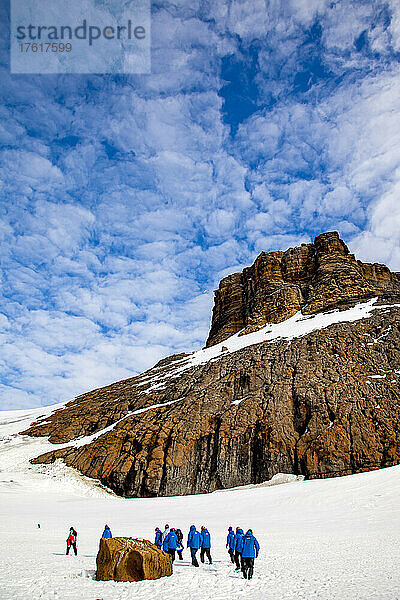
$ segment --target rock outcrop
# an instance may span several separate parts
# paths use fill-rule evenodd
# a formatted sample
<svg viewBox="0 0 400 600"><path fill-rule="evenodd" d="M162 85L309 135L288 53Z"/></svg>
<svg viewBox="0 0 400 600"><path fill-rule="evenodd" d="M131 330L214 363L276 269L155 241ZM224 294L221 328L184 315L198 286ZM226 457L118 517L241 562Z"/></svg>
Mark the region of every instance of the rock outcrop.
<svg viewBox="0 0 400 600"><path fill-rule="evenodd" d="M97 566L96 577L97 580L106 581L111 580L125 582L130 581L135 582L145 580L153 580L172 575L172 561L171 556L159 549L149 541L123 537L115 537L117 538L107 539L101 538L99 549L96 561Z"/></svg>
<svg viewBox="0 0 400 600"><path fill-rule="evenodd" d="M307 292L308 306L302 305L303 320L311 323L308 333L262 341L233 352L230 341L193 355L177 355L164 360L142 375L84 394L40 423L33 425L25 433L32 436L47 436L57 447L32 462L47 463L59 459L90 477L97 479L120 495L144 497L208 492L216 489L263 482L279 472L291 473L311 478L344 475L400 463L400 300L397 276L381 265L363 265L351 258L337 235L326 234L316 239L315 250L307 246L263 258L251 268L258 279L248 316L264 312L261 320L245 327L257 328L276 306L276 321L284 314L290 316L297 301L301 304ZM342 312L342 321L321 328L321 318L307 313L352 303L372 295L380 297L368 317L350 320ZM275 285L279 275L290 271L292 284L278 288L277 295L283 301L263 308L261 290ZM235 292L224 302L234 321ZM318 286L312 284L317 262ZM220 332L229 330L221 323Z"/></svg>
<svg viewBox="0 0 400 600"><path fill-rule="evenodd" d="M355 259L339 236L337 232L327 232L315 238L314 244L303 244L299 247L291 248L285 252L261 253L252 266L223 279L215 293L215 300L211 328L206 346L211 346L224 340L240 331L245 334L258 329L268 323L280 323L300 311L304 314L310 314L377 296L388 298L400 297L400 275L392 272L384 265L364 263Z"/></svg>

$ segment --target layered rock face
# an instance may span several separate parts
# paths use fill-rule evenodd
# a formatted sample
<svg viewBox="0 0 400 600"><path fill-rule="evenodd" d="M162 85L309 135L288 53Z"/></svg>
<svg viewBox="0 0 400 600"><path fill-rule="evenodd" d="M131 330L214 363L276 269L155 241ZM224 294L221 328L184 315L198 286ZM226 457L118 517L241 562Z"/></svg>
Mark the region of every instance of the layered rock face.
<svg viewBox="0 0 400 600"><path fill-rule="evenodd" d="M328 232L316 237L313 244L303 244L299 247L280 252L261 253L252 266L225 278L221 282L215 296L211 330L206 345L211 346L224 340L240 331L245 334L258 329L268 323L280 323L301 310L306 315L377 296L389 298L400 296L400 274L392 273L385 265L363 263L355 259L339 236L337 232Z"/></svg>
<svg viewBox="0 0 400 600"><path fill-rule="evenodd" d="M90 477L96 478L119 494L127 497L189 494L265 481L279 472L302 474L309 478L343 475L400 463L400 307L377 309L371 317L352 323L338 323L296 339L260 343L229 354L221 353L221 358L178 372L186 359L181 357L135 378L83 395L64 409L56 412L44 423L31 427L26 433L36 436L49 435L52 442L67 442L67 446L38 457L35 462L51 462L58 458ZM69 440L103 430L111 422L116 423L115 427L82 446L74 447Z"/></svg>
<svg viewBox="0 0 400 600"><path fill-rule="evenodd" d="M288 251L261 255L246 275L249 302L243 315L243 292L239 292L241 273L224 280L214 319L212 339L224 339L233 328L257 329L265 319L279 321L301 309L304 315L297 324L311 323L305 333L259 341L260 332L239 339L249 344L241 349L225 351L222 344L192 355L183 354L167 358L142 375L84 394L24 432L32 436L47 436L55 445L53 450L32 461L45 464L59 459L90 477L97 479L120 495L146 497L210 492L216 489L263 482L279 472L291 473L311 478L344 475L400 463L400 301L398 277L382 265L365 265L354 260L336 234L325 234L316 238L315 243ZM309 314L326 308L353 303L373 295L381 298L365 318L347 317L349 313L339 312L338 322L322 328L322 317Z"/></svg>
<svg viewBox="0 0 400 600"><path fill-rule="evenodd" d="M101 538L99 550L96 560L97 567L96 576L97 580L107 581L111 580L118 581L137 581L158 579L162 577L172 575L172 561L171 556L159 549L153 544L147 540L140 540L132 538L120 537L109 539Z"/></svg>

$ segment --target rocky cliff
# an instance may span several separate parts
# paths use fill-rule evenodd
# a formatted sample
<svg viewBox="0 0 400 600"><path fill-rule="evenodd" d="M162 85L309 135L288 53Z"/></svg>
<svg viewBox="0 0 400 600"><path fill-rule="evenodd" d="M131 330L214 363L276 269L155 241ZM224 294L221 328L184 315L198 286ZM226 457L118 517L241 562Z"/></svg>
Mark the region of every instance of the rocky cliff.
<svg viewBox="0 0 400 600"><path fill-rule="evenodd" d="M364 263L356 259L336 232L327 232L316 237L313 244L306 244L281 252L261 253L252 266L223 279L215 293L215 298L211 328L207 343L207 347L213 345L240 331L245 334L258 329L268 323L279 323L300 311L304 314L310 314L375 296L391 298L400 296L400 274L392 273L385 265Z"/></svg>
<svg viewBox="0 0 400 600"><path fill-rule="evenodd" d="M212 346L193 354L169 357L142 375L82 395L42 423L35 424L24 433L34 436L48 436L55 445L54 450L34 460L38 463L51 462L58 458L90 477L96 478L119 494L130 497L195 493L265 481L278 472L302 474L309 478L343 475L400 463L400 279L383 265L367 265L355 260L336 233L328 233L318 237L313 244L277 253L262 253L251 268L223 280L217 293L209 342ZM243 336L226 337L244 329ZM372 296L378 299L364 302Z"/></svg>

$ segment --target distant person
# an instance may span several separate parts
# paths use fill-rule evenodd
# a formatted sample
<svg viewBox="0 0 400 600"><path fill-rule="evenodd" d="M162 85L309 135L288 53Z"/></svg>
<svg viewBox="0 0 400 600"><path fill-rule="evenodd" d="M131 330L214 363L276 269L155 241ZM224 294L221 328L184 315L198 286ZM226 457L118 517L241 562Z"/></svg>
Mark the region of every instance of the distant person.
<svg viewBox="0 0 400 600"><path fill-rule="evenodd" d="M102 538L112 538L112 534L110 529L108 525L106 523L102 536Z"/></svg>
<svg viewBox="0 0 400 600"><path fill-rule="evenodd" d="M244 578L251 579L253 575L254 567L254 559L258 557L258 555L260 548L259 544L257 540L254 536L250 528L245 535L243 540L242 561L242 570Z"/></svg>
<svg viewBox="0 0 400 600"><path fill-rule="evenodd" d="M166 551L170 554L172 558L172 562L174 562L175 558L175 553L179 545L179 541L174 528L171 528L170 532L169 532L164 541L164 544L166 547ZM164 550L164 545L163 547Z"/></svg>
<svg viewBox="0 0 400 600"><path fill-rule="evenodd" d="M176 530L176 534L178 538L179 544L179 545L177 548L177 552L180 560L183 560L183 554L182 556L183 548L183 535L182 531L178 528Z"/></svg>
<svg viewBox="0 0 400 600"><path fill-rule="evenodd" d="M169 532L169 526L167 523L165 526L164 532L162 534L162 543L164 543L164 541Z"/></svg>
<svg viewBox="0 0 400 600"><path fill-rule="evenodd" d="M76 531L72 526L69 531L69 535L67 539L67 545L66 554L68 555L71 547L72 545L75 555L77 555L77 545L76 547L77 539L77 533Z"/></svg>
<svg viewBox="0 0 400 600"><path fill-rule="evenodd" d="M160 550L162 546L162 534L161 530L157 527L155 529L155 544Z"/></svg>
<svg viewBox="0 0 400 600"><path fill-rule="evenodd" d="M211 563L212 565L212 560L210 551L211 547L211 542L210 535L206 527L202 526L201 529L201 542L200 559L203 564L205 561L205 554L207 557L210 565Z"/></svg>
<svg viewBox="0 0 400 600"><path fill-rule="evenodd" d="M37 525L39 529L41 527L39 523Z"/></svg>
<svg viewBox="0 0 400 600"><path fill-rule="evenodd" d="M201 546L201 535L196 529L195 525L192 525L188 534L187 547L190 548L192 562L192 566L199 567L199 564L196 557L196 553Z"/></svg>
<svg viewBox="0 0 400 600"><path fill-rule="evenodd" d="M235 564L234 553L234 548L235 534L232 527L229 527L228 532L226 546L227 549L228 547L228 553L230 557L232 563Z"/></svg>
<svg viewBox="0 0 400 600"><path fill-rule="evenodd" d="M236 571L241 570L242 566L242 555L244 538L244 534L242 528L237 528L234 543L234 559L236 566Z"/></svg>

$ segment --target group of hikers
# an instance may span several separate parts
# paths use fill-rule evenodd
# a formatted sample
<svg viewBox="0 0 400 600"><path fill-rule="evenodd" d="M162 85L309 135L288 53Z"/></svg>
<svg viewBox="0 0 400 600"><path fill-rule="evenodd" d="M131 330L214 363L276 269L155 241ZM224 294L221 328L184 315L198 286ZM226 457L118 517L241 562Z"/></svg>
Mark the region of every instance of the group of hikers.
<svg viewBox="0 0 400 600"><path fill-rule="evenodd" d="M192 563L193 566L200 567L196 555L200 548L200 560L204 564L206 555L209 563L212 564L211 550L211 542L210 535L206 527L202 526L200 532L196 530L195 525L192 525L188 533L187 546L190 550ZM172 558L173 563L175 559L175 553L177 552L180 560L183 560L183 534L180 529L170 528L167 523L163 532L157 527L155 530L155 545L160 549L170 554Z"/></svg>
<svg viewBox="0 0 400 600"><path fill-rule="evenodd" d="M236 567L236 571L242 571L244 579L252 579L254 570L254 561L258 556L260 547L250 528L245 535L241 528L237 527L235 533L232 527L229 527L226 544L231 561ZM200 532L196 530L195 525L191 525L188 536L187 546L190 550L192 563L193 566L200 567L196 555L200 548L200 559L203 564L206 556L210 564L212 564L211 549L211 537L206 527L202 526ZM183 535L180 529L170 528L167 523L163 533L158 526L155 530L155 545L159 548L170 554L172 558L173 563L175 559L175 553L178 552L180 560L183 560Z"/></svg>
<svg viewBox="0 0 400 600"><path fill-rule="evenodd" d="M232 563L235 564L236 571L242 571L244 579L252 579L254 570L254 561L258 556L260 547L250 528L245 535L241 527L236 527L236 532L229 526L226 542L226 547ZM190 550L192 565L199 568L199 563L196 555L200 548L200 562L205 563L205 557L207 557L209 564L212 564L211 549L211 537L209 532L205 526L202 526L200 532L196 529L195 525L191 525L188 535L187 542L187 546ZM183 534L180 528L171 528L166 524L163 533L159 527L155 527L155 546L170 554L173 563L177 552L180 560L183 560ZM77 532L72 526L69 531L66 554L68 555L72 546L75 554L77 556L77 548L76 544L77 536ZM101 538L112 538L112 534L108 525L105 525Z"/></svg>
<svg viewBox="0 0 400 600"><path fill-rule="evenodd" d="M232 527L229 527L228 532L226 545L232 563L236 565L236 571L242 570L244 578L251 579L254 571L254 561L258 556L260 548L258 541L254 536L250 528L245 535L241 528L237 527L235 533Z"/></svg>

